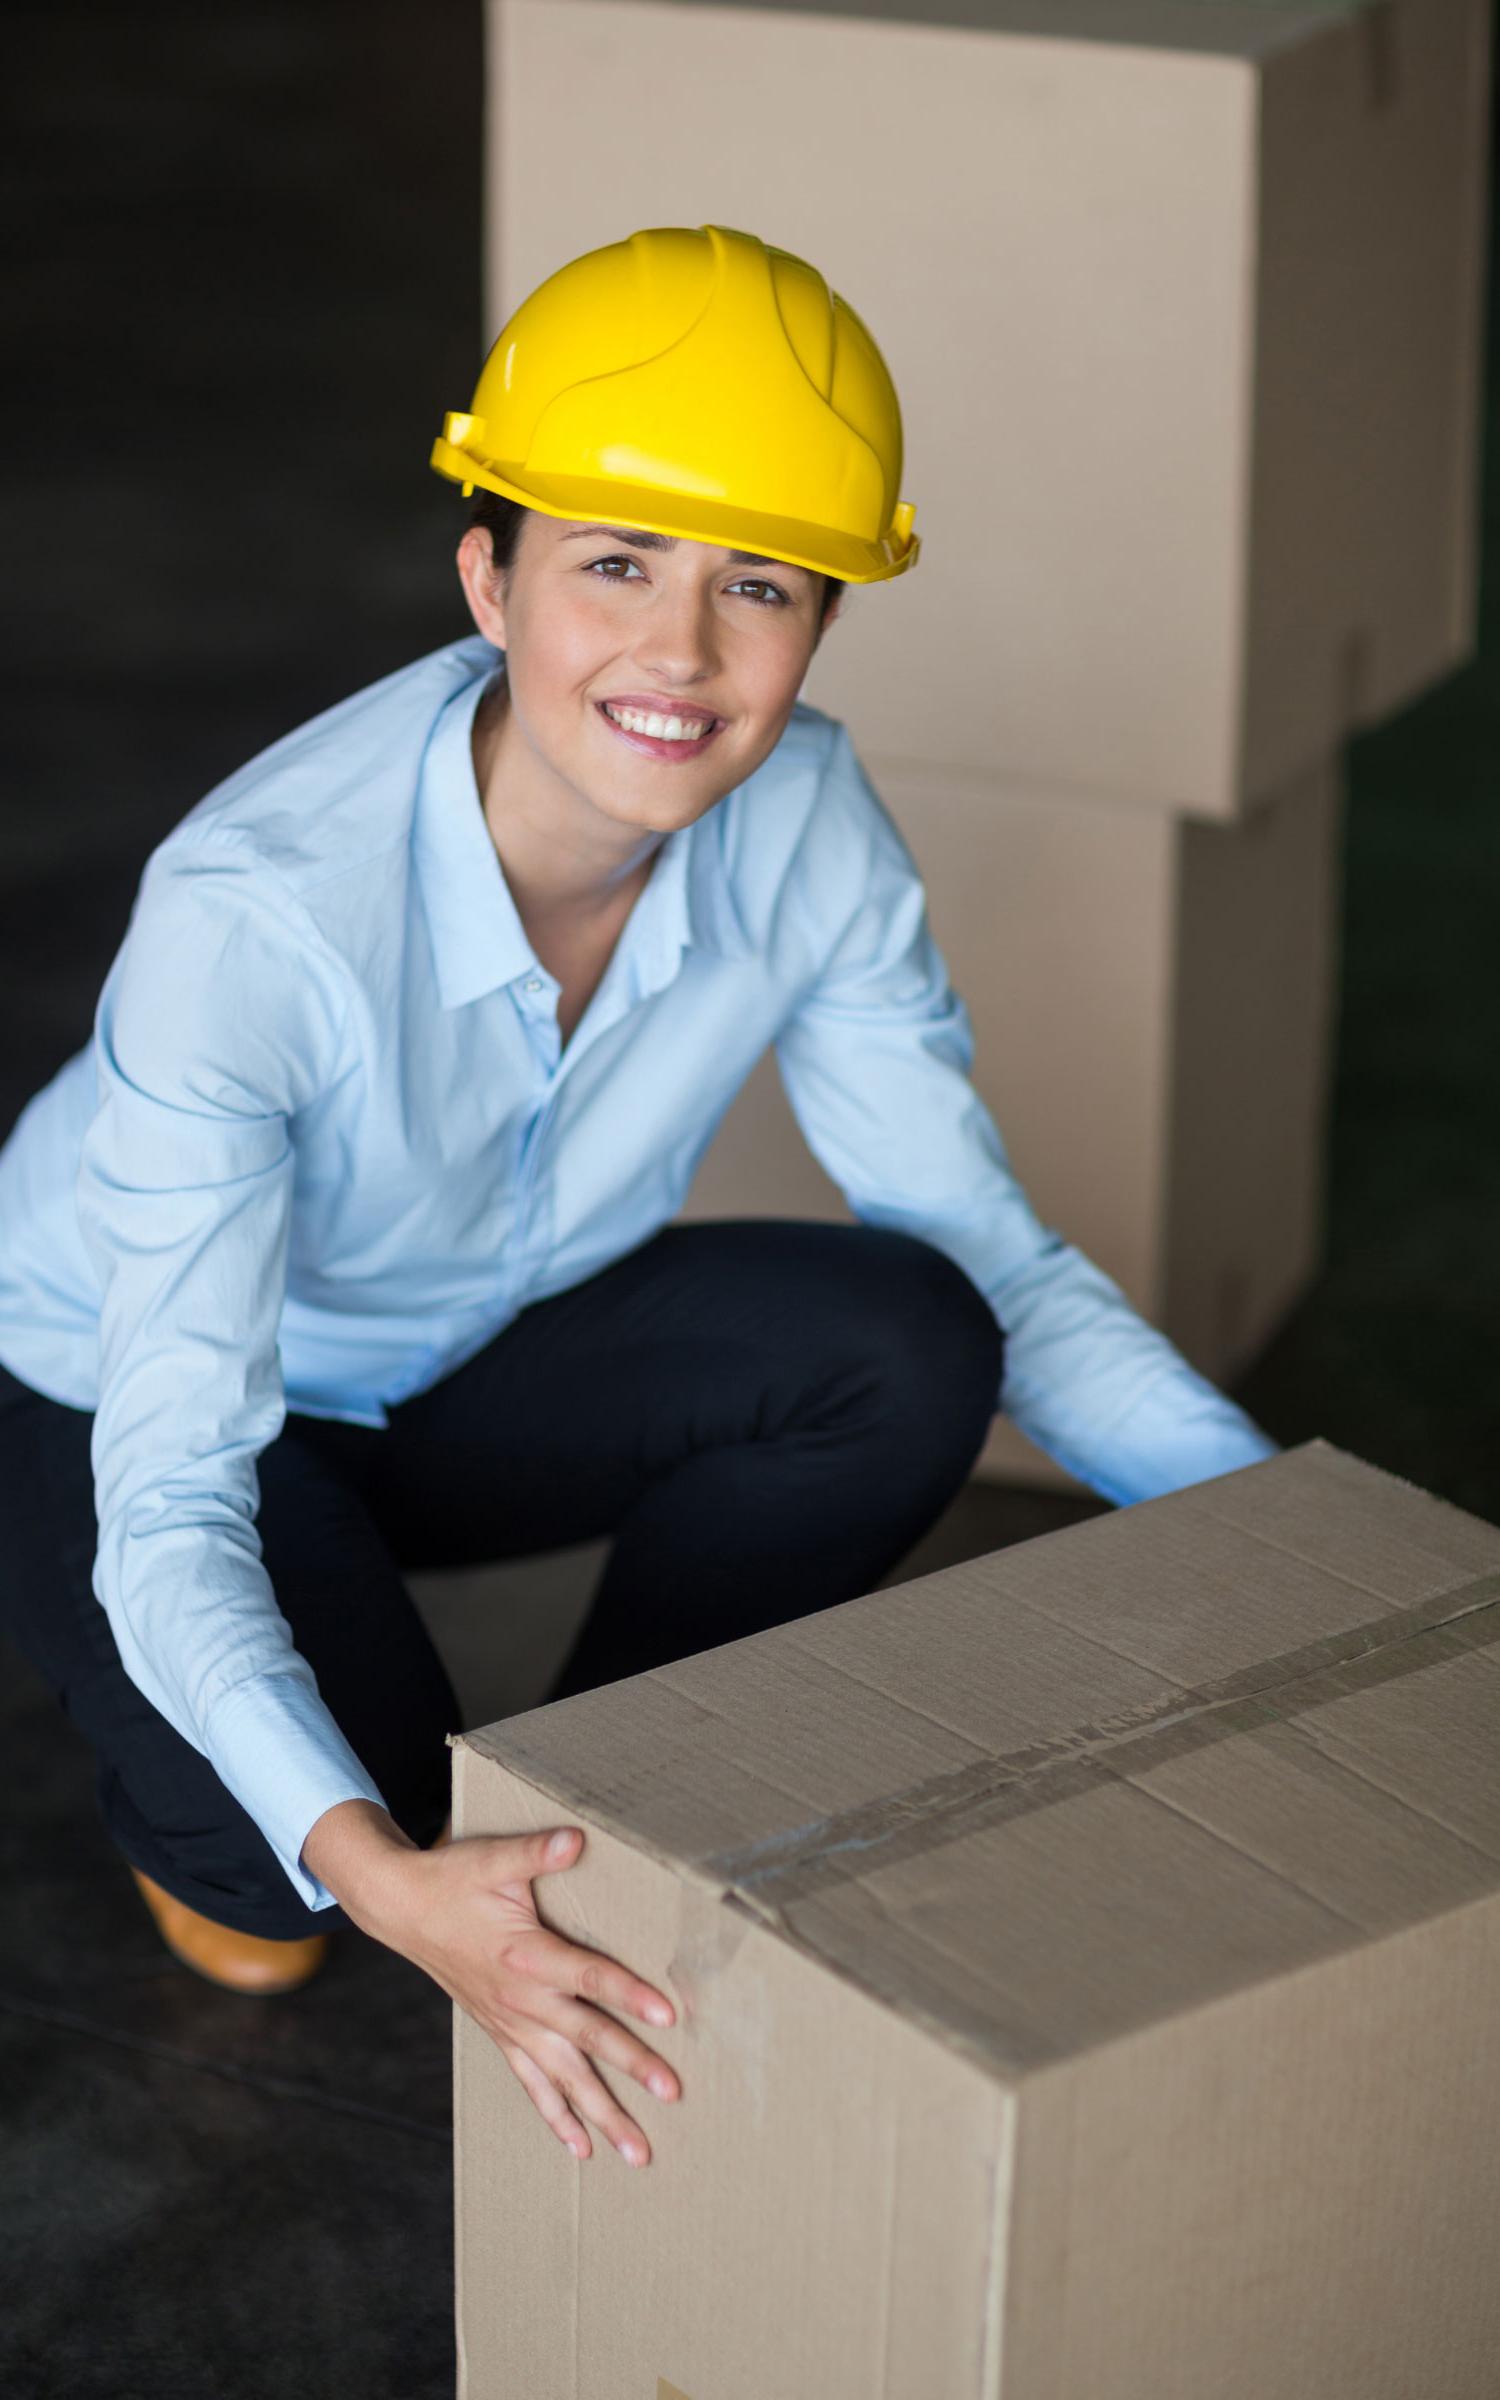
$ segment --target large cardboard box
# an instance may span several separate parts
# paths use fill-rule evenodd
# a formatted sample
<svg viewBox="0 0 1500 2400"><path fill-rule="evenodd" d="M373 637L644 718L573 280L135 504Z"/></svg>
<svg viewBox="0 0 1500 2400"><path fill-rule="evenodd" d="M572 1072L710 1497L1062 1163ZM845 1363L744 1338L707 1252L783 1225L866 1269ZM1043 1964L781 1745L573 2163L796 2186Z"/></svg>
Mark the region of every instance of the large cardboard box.
<svg viewBox="0 0 1500 2400"><path fill-rule="evenodd" d="M601 2141L582 2167L566 2156L483 2033L457 2022L459 2345L468 2400L1266 2400L1494 2400L1500 2356L1500 1663L1500 1533L1320 1443L1259 1467L1032 1542L488 1728L456 1749L459 1833L584 1825L581 1865L540 1887L545 1918L670 1991L679 2023L654 2041L680 2072L684 2097L670 2109L619 2083L653 2140L653 2165L632 2171Z"/></svg>
<svg viewBox="0 0 1500 2400"><path fill-rule="evenodd" d="M1232 817L1442 676L1472 650L1476 574L1477 408L1487 170L1489 1L948 0L946 5L717 6L649 0L490 0L488 270L490 332L528 290L571 256L644 225L717 221L746 227L813 259L872 325L904 397L910 495L926 548L916 573L863 595L820 655L809 687L872 754L1213 818ZM669 129L647 137L621 118L644 94L659 95Z"/></svg>
<svg viewBox="0 0 1500 2400"><path fill-rule="evenodd" d="M1207 1375L1226 1380L1244 1368L1303 1294L1322 1260L1327 1093L1332 1061L1340 888L1341 768L1333 764L1297 780L1239 825L1213 825L885 765L875 778L914 851L928 888L932 925L975 1026L975 1077L1037 1211L1096 1260ZM807 1151L769 1057L732 1108L696 1176L685 1214L846 1217L843 1199ZM1042 1463L1005 1420L998 1420L980 1471L1035 1476Z"/></svg>

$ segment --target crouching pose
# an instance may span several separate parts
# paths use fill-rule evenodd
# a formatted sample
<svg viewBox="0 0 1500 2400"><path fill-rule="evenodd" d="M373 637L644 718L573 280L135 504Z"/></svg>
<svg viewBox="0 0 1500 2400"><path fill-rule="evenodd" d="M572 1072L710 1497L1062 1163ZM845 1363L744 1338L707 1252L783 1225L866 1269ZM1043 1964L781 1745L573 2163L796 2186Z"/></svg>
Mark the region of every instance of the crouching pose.
<svg viewBox="0 0 1500 2400"><path fill-rule="evenodd" d="M350 1920L420 1964L491 2033L551 2129L580 2157L596 2132L644 2163L647 2138L618 2095L623 2078L675 2100L679 2082L632 2027L672 2023L667 1997L542 1922L532 1883L579 1855L581 1832L444 1841L454 1696L404 1586L406 1573L611 1537L608 1565L556 1692L572 1694L867 1592L905 1555L963 1484L998 1407L1097 1491L1125 1502L1247 1464L1273 1446L1029 1208L969 1076L968 1022L927 930L920 877L841 728L796 697L845 586L896 577L917 559L895 394L871 335L809 265L746 235L715 229L646 232L565 266L520 307L432 458L477 499L457 560L475 631L296 730L206 798L155 852L100 1003L94 1041L30 1104L0 1157L0 1497L4 1620L97 1753L103 1818L177 1955L234 1988L289 1989L317 1967L330 1927ZM754 1063L772 1044L800 1127L858 1222L674 1223L699 1157Z"/></svg>

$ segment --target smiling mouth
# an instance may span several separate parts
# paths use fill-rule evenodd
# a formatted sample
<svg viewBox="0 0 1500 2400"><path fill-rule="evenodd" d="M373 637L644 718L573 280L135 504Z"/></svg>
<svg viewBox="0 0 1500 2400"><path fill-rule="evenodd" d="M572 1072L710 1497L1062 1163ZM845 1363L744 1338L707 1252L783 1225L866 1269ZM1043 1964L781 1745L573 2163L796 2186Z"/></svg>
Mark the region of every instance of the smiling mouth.
<svg viewBox="0 0 1500 2400"><path fill-rule="evenodd" d="M697 743L718 727L719 720L716 716L690 712L671 713L652 711L616 703L600 702L601 712L620 730L654 740L681 743Z"/></svg>
<svg viewBox="0 0 1500 2400"><path fill-rule="evenodd" d="M658 763L685 764L701 758L724 727L725 719L695 709L655 709L618 701L594 703L599 714L616 738L629 746L637 755Z"/></svg>

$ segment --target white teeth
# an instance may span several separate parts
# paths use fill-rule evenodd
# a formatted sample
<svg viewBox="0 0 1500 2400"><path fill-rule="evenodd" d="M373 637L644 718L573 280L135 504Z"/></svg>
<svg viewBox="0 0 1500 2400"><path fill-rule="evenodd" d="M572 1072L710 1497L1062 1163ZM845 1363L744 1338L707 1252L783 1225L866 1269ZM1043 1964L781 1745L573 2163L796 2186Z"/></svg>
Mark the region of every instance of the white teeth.
<svg viewBox="0 0 1500 2400"><path fill-rule="evenodd" d="M706 734L712 721L675 716L665 717L660 714L604 704L606 714L624 729L637 732L652 738L676 741L696 741Z"/></svg>

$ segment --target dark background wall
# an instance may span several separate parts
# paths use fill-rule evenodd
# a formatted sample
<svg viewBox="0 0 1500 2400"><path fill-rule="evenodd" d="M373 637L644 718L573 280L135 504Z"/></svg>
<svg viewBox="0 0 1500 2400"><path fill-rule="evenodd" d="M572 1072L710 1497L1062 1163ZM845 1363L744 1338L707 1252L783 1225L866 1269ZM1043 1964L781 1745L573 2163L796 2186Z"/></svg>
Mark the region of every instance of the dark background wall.
<svg viewBox="0 0 1500 2400"><path fill-rule="evenodd" d="M157 3L28 7L12 13L4 150L27 240L4 311L17 363L4 451L8 660L0 856L5 1012L0 1054L0 1120L81 1039L147 850L213 781L309 713L468 627L450 564L462 503L424 465L444 409L466 403L478 359L482 23L478 0Z"/></svg>

